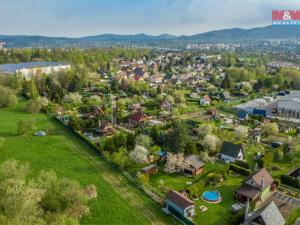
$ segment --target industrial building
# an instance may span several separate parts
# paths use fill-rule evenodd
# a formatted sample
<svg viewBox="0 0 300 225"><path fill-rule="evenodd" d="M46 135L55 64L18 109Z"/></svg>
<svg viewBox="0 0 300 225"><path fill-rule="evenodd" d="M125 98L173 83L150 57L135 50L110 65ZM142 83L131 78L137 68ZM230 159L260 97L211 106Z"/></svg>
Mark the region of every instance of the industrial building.
<svg viewBox="0 0 300 225"><path fill-rule="evenodd" d="M27 80L28 80L33 76L41 74L49 74L65 70L71 69L71 65L69 64L57 62L28 62L28 63L8 64L4 64L0 65L0 73L7 74L16 74L21 75Z"/></svg>
<svg viewBox="0 0 300 225"><path fill-rule="evenodd" d="M248 115L257 115L265 117L273 118L277 118L279 119L297 123L300 123L300 91L284 91L279 93L276 97L266 97L253 100L247 102L236 106L234 108L238 116L243 115L244 117Z"/></svg>

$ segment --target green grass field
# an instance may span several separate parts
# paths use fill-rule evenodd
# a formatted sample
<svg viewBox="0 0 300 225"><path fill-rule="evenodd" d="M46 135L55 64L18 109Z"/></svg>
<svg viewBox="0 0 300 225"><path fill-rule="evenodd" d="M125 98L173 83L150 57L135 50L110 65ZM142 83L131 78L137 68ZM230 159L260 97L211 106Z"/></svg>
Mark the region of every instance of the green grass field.
<svg viewBox="0 0 300 225"><path fill-rule="evenodd" d="M0 149L1 156L0 163L9 159L15 159L21 162L28 162L32 171L31 176L34 177L42 170L54 170L61 177L66 177L78 181L82 185L94 184L97 187L98 197L90 203L90 214L81 220L81 224L85 225L116 224L129 225L140 224L177 224L174 220L167 216L161 211L160 207L147 197L109 164L104 161L87 146L70 133L62 126L56 122L46 114L29 114L23 111L25 100L20 100L17 106L0 110L0 136L5 138L4 147ZM37 137L30 135L23 137L17 135L17 126L19 121L24 118L35 118L37 130L47 130L47 137Z"/></svg>

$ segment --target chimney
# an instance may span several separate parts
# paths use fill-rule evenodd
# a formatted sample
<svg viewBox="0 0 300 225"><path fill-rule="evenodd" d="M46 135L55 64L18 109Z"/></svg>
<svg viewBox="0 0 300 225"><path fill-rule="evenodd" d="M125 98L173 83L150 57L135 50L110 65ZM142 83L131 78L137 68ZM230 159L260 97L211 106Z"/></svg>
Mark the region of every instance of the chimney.
<svg viewBox="0 0 300 225"><path fill-rule="evenodd" d="M261 181L261 187L263 188L265 183L264 178L264 176L262 176Z"/></svg>

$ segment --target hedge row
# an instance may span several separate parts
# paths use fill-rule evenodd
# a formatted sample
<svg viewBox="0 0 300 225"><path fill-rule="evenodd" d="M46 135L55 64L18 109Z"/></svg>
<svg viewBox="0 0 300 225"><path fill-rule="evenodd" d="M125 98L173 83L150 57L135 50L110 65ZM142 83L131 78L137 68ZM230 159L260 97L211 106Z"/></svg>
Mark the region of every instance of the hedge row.
<svg viewBox="0 0 300 225"><path fill-rule="evenodd" d="M230 170L231 170L242 175L246 176L250 176L252 172L250 169L247 169L242 167L235 164L231 164L230 166Z"/></svg>
<svg viewBox="0 0 300 225"><path fill-rule="evenodd" d="M250 169L250 166L248 162L239 160L236 160L234 164L236 164L238 166L242 167L246 169Z"/></svg>
<svg viewBox="0 0 300 225"><path fill-rule="evenodd" d="M297 179L297 178L287 175L282 175L281 177L281 181L282 183L295 188L300 188L300 180Z"/></svg>

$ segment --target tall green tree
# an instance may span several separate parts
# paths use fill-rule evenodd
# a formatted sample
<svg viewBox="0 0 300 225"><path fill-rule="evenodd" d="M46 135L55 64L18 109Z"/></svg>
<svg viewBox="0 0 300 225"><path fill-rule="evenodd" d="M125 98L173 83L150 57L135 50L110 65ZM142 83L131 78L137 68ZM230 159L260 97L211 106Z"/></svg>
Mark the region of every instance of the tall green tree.
<svg viewBox="0 0 300 225"><path fill-rule="evenodd" d="M34 78L32 78L29 83L29 97L32 99L36 99L39 95L38 91Z"/></svg>
<svg viewBox="0 0 300 225"><path fill-rule="evenodd" d="M170 133L169 134L167 140L167 144L170 150L176 152L184 152L188 141L189 141L188 130L188 129L187 125L185 121L177 120L175 121L173 121Z"/></svg>
<svg viewBox="0 0 300 225"><path fill-rule="evenodd" d="M221 87L224 89L229 90L231 87L231 82L228 75L225 75L225 77L221 84Z"/></svg>

